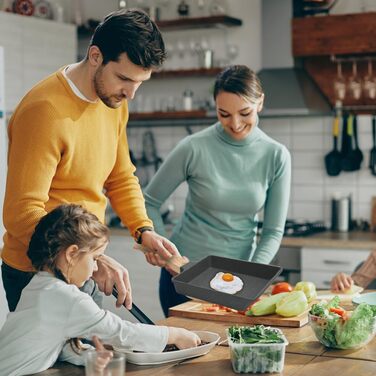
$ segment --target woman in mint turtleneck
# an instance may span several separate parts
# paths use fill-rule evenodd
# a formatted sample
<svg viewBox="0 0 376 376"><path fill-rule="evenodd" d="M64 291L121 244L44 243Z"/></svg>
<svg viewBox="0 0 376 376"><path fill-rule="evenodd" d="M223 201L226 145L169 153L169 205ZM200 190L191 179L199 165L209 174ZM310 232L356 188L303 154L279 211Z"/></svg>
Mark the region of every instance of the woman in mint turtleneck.
<svg viewBox="0 0 376 376"><path fill-rule="evenodd" d="M148 214L153 221L156 231L162 235L166 235L160 212L160 207L182 182L186 181L189 187L184 213L175 227L170 239L178 248L181 253L192 261L196 261L208 255L215 255L262 263L270 263L278 250L282 239L289 201L291 166L290 155L287 148L266 135L258 126L258 114L262 109L264 96L259 79L253 71L241 64L224 69L216 78L214 92L218 122L204 130L183 139L168 156L144 192ZM167 315L169 307L185 302L187 298L176 293L169 272L162 267L159 292L163 311ZM258 213L264 209L262 234L257 244L256 237ZM148 261L153 263L152 256L148 254Z"/></svg>

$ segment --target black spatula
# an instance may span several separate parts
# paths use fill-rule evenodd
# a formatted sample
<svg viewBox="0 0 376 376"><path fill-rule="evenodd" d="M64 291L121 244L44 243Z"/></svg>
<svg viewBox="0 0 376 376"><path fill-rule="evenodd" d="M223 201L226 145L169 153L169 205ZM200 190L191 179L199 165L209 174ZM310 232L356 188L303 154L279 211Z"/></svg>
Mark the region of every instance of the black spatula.
<svg viewBox="0 0 376 376"><path fill-rule="evenodd" d="M356 114L355 116L354 114L353 123L353 135L354 137L355 147L353 151L353 155L354 165L356 166L356 170L360 170L361 165L363 160L363 154L359 146L358 139L357 117Z"/></svg>
<svg viewBox="0 0 376 376"><path fill-rule="evenodd" d="M370 158L369 167L371 171L372 175L376 176L376 115L373 115L372 120L372 132L373 142L373 146L370 152Z"/></svg>
<svg viewBox="0 0 376 376"><path fill-rule="evenodd" d="M353 147L353 115L349 115L347 119L346 126L346 132L344 136L345 138L343 145L346 147L342 150L342 170L350 172L355 171L358 169L356 158Z"/></svg>
<svg viewBox="0 0 376 376"><path fill-rule="evenodd" d="M338 149L339 124L340 120L338 116L336 116L333 121L332 133L333 137L333 150L328 153L325 157L325 165L328 176L337 176L340 174L342 167L342 158L341 154Z"/></svg>

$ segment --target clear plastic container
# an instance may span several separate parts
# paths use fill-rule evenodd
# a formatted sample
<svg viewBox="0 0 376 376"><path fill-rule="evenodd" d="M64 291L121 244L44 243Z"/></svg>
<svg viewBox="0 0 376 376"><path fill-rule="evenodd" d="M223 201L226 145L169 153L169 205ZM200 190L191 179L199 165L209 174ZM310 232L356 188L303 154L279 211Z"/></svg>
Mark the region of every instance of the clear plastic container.
<svg viewBox="0 0 376 376"><path fill-rule="evenodd" d="M272 329L280 334L284 341L283 343L267 343L241 344L233 342L227 330L226 330L230 351L232 366L235 373L263 373L282 372L284 366L285 350L288 342L281 330L274 328Z"/></svg>

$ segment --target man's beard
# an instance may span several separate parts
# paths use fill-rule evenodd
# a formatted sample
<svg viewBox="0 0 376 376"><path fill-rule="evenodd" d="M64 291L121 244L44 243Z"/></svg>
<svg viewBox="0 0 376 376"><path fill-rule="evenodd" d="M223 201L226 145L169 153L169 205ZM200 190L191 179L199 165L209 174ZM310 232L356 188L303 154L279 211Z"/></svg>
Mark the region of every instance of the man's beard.
<svg viewBox="0 0 376 376"><path fill-rule="evenodd" d="M121 99L126 98L124 95L119 96L113 95L108 95L105 90L102 78L102 67L100 67L97 71L94 76L94 88L96 92L97 95L103 103L107 106L111 108L117 108L119 107L121 103ZM115 102L114 98L118 98L117 102L116 100Z"/></svg>

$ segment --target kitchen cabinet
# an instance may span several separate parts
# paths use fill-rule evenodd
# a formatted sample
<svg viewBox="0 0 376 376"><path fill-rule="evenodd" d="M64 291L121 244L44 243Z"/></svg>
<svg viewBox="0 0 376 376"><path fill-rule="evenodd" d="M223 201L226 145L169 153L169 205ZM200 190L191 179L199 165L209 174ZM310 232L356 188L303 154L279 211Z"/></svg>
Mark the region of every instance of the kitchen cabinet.
<svg viewBox="0 0 376 376"><path fill-rule="evenodd" d="M294 285L301 280L300 276L301 268L301 249L292 247L285 247L281 246L278 252L275 257L271 262L272 265L277 265L282 266L283 270L280 276L284 280L293 285Z"/></svg>
<svg viewBox="0 0 376 376"><path fill-rule="evenodd" d="M337 64L332 57L342 60L342 73L346 80L354 74L352 61L356 61L357 75L363 79L368 73L368 61L371 57L375 65L376 39L376 12L367 12L352 14L323 16L317 17L296 18L292 19L292 48L294 57L304 60L304 67L329 101L333 108L336 104L337 98L333 83L337 76ZM344 108L360 114L372 114L375 110L375 100L366 95L364 90L358 99L347 93L342 102Z"/></svg>
<svg viewBox="0 0 376 376"><path fill-rule="evenodd" d="M354 271L357 266L368 257L370 250L348 249L336 249L314 248L302 248L301 253L301 279L313 282L317 288L326 289L330 288L330 282L333 276L339 272L350 274Z"/></svg>

